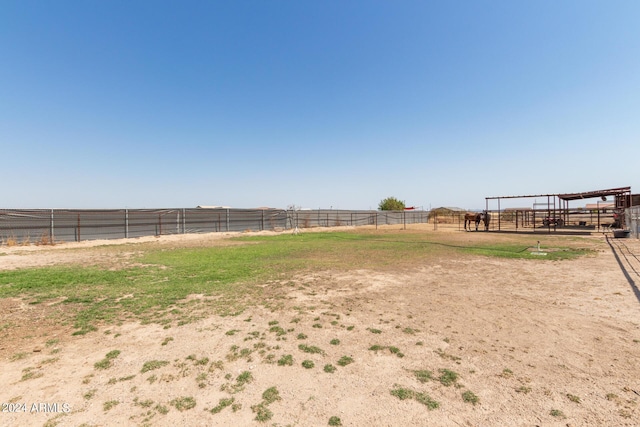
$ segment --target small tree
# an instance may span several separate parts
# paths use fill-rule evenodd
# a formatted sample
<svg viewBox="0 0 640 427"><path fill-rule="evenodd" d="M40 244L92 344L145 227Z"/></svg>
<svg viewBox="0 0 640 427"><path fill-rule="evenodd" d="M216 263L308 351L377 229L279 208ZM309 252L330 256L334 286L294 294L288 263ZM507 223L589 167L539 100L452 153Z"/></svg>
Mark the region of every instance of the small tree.
<svg viewBox="0 0 640 427"><path fill-rule="evenodd" d="M405 202L401 201L394 197L387 197L387 198L381 201L378 206L379 210L404 210L405 206Z"/></svg>

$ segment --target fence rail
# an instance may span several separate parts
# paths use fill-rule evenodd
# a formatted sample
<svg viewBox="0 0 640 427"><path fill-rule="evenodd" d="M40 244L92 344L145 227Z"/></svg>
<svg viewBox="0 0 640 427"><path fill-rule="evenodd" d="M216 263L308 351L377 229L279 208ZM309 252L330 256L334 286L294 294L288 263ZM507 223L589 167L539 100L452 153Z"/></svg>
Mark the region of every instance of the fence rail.
<svg viewBox="0 0 640 427"><path fill-rule="evenodd" d="M272 209L225 209L179 208L177 209L121 209L99 210L47 209L17 210L0 209L0 244L38 242L45 243L67 241L126 238L191 233L254 231L318 227L424 223L428 222L428 211L372 211L350 210L319 210L300 211Z"/></svg>

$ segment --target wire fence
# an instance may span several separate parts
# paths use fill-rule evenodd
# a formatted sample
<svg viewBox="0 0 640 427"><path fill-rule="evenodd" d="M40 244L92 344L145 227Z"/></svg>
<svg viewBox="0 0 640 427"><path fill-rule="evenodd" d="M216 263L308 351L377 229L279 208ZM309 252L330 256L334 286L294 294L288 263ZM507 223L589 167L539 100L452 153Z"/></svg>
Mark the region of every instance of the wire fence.
<svg viewBox="0 0 640 427"><path fill-rule="evenodd" d="M347 226L428 223L428 211L372 211L350 210L305 210L201 208L180 208L178 209L123 209L101 210L48 209L16 210L0 209L0 243L7 245L17 244L65 242L87 240L129 238L191 233L258 231L267 230L283 230L299 228Z"/></svg>

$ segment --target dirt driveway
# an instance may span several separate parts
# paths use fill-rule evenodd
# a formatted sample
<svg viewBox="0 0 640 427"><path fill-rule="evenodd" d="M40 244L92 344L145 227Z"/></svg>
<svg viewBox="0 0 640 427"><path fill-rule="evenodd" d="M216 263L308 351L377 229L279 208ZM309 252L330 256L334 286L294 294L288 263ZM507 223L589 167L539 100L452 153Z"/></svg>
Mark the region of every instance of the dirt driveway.
<svg viewBox="0 0 640 427"><path fill-rule="evenodd" d="M640 253L638 240L608 243L602 236L584 237L598 252L572 261L540 262L474 256L440 257L428 265L384 271L356 270L345 272L325 271L263 286L289 286L279 310L256 307L237 316L214 317L164 330L160 325L132 323L111 325L84 336L71 336L71 327L60 323L56 304L31 306L18 299L0 299L0 404L0 426L232 425L323 426L639 426L640 421L640 265L632 255ZM123 251L94 244L49 249L2 249L0 269L80 262L88 256L110 262L126 262L135 245ZM189 236L198 244L220 244L220 236ZM171 236L155 244L173 244Z"/></svg>

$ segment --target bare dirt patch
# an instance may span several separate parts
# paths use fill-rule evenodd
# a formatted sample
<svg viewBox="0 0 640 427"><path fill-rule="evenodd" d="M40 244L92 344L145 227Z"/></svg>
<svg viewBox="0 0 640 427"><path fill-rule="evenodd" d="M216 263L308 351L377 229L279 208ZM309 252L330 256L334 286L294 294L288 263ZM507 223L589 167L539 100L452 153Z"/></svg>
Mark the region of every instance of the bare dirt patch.
<svg viewBox="0 0 640 427"><path fill-rule="evenodd" d="M0 425L193 425L328 425L338 417L342 425L463 425L467 426L510 425L634 426L640 416L640 299L635 288L640 282L639 265L617 245L612 247L600 236L585 237L583 245L598 249L594 254L571 261L540 262L465 255L438 257L428 264L377 270L356 268L350 271L324 271L292 277L285 283L264 284L288 289L277 310L257 306L237 316L211 316L197 322L164 330L163 326L125 323L108 326L84 336L71 337L69 328L55 323L57 304L30 307L18 299L0 300L2 349L0 402L27 409L0 413ZM114 254L109 247L76 249L70 247L9 254L21 257L10 261L12 268L73 262L108 262ZM187 242L159 240L143 244L164 245L211 245L220 239L202 235ZM507 238L495 233L459 233L453 238L460 242ZM629 254L640 253L638 241L624 239ZM33 410L33 403L49 403L48 410ZM136 254L135 244L123 252ZM458 233L441 228L436 233Z"/></svg>

